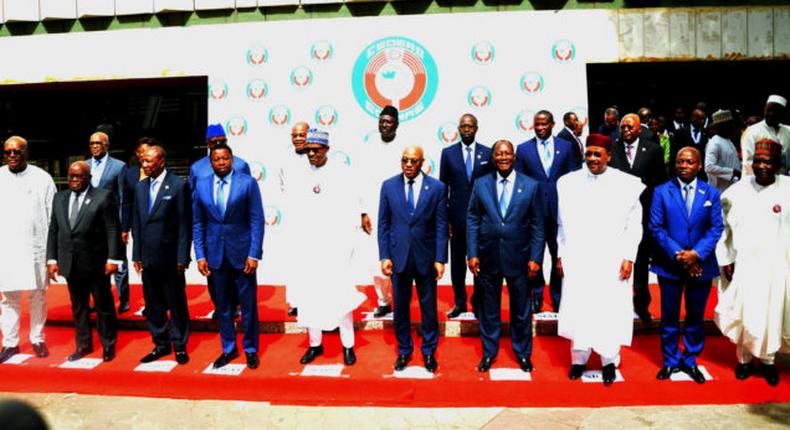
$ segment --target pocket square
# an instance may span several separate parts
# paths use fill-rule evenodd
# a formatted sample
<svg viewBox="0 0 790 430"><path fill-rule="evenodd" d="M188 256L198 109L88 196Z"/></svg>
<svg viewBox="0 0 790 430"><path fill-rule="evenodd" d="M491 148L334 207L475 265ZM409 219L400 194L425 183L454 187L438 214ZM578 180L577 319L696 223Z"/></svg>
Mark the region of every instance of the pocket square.
<svg viewBox="0 0 790 430"><path fill-rule="evenodd" d="M481 161L480 164L483 165L488 164L488 161Z"/></svg>
<svg viewBox="0 0 790 430"><path fill-rule="evenodd" d="M172 199L172 196L170 195L164 195L162 198L162 200L168 200Z"/></svg>
<svg viewBox="0 0 790 430"><path fill-rule="evenodd" d="M712 205L711 201L707 200L704 204L703 207L707 207L712 206Z"/></svg>

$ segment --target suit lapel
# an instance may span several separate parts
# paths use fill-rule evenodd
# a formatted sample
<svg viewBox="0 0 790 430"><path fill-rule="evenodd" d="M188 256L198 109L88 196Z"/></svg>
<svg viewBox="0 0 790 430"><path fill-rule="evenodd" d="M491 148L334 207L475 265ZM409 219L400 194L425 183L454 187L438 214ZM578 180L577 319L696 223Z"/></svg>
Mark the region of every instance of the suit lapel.
<svg viewBox="0 0 790 430"><path fill-rule="evenodd" d="M479 173L482 169L482 165L483 161L488 161L488 157L484 160L483 154L483 150L480 144L476 142L476 148L473 161L473 167L472 178L469 182L471 185L474 181L474 179Z"/></svg>
<svg viewBox="0 0 790 430"><path fill-rule="evenodd" d="M537 170L541 172L542 177L546 180L550 179L547 176L543 165L541 155L537 145L539 144L537 138L533 138L527 142L532 142L529 149L532 154L532 157L536 165Z"/></svg>
<svg viewBox="0 0 790 430"><path fill-rule="evenodd" d="M692 203L692 207L689 219L690 224L695 217L697 213L700 209L706 200L706 190L701 180L697 180L697 184L696 188L694 192L694 199Z"/></svg>
<svg viewBox="0 0 790 430"><path fill-rule="evenodd" d="M431 186L427 178L423 173L423 178L420 192L417 200L415 204L415 209L412 221L416 220L421 211L427 203L423 203L429 198L428 192L429 194Z"/></svg>
<svg viewBox="0 0 790 430"><path fill-rule="evenodd" d="M81 206L79 207L79 211L76 219L74 224L71 228L72 231L75 231L79 226L82 220L86 217L85 213L93 207L92 201L94 196L93 187L89 187L87 190ZM67 208L68 206L68 198L67 201Z"/></svg>
<svg viewBox="0 0 790 430"><path fill-rule="evenodd" d="M688 220L688 213L686 212L685 203L683 196L682 190L679 183L678 183L677 179L673 178L672 186L670 188L671 197L674 199L676 204L679 206Z"/></svg>
<svg viewBox="0 0 790 430"><path fill-rule="evenodd" d="M162 200L164 194L169 191L170 178L169 174L166 174L162 182L159 186L156 197L149 215L153 215L157 211L160 204ZM149 195L150 197L150 180L149 183Z"/></svg>
<svg viewBox="0 0 790 430"><path fill-rule="evenodd" d="M234 176L231 181L230 186L228 190L228 194L226 197L226 206L223 221L227 219L230 213L234 206L234 200L239 193L239 189L240 185L238 179L239 179L238 174L234 172Z"/></svg>
<svg viewBox="0 0 790 430"><path fill-rule="evenodd" d="M510 198L508 202L508 206L506 210L506 213L503 219L507 219L512 211L512 209L515 205L517 199L523 191L523 185L516 174L514 172L514 181L511 192Z"/></svg>
<svg viewBox="0 0 790 430"><path fill-rule="evenodd" d="M404 176L399 174L399 179L396 183L398 188L396 191L396 198L398 205L406 216L411 220L411 210L408 203L406 195L407 190L405 186Z"/></svg>
<svg viewBox="0 0 790 430"><path fill-rule="evenodd" d="M485 182L488 189L488 192L491 197L491 203L494 205L496 213L500 215L500 220L504 220L504 216L501 212L499 204L499 197L497 193L497 189L496 184L499 177L497 173L495 172L489 176L489 180Z"/></svg>

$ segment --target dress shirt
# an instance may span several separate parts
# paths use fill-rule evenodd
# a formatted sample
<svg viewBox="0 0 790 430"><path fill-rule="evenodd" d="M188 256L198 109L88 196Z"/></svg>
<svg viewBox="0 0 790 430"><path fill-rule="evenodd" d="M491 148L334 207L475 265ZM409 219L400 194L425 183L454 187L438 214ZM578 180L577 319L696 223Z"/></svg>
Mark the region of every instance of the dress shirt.
<svg viewBox="0 0 790 430"><path fill-rule="evenodd" d="M220 182L223 178L225 183L223 190L224 194L223 196L224 200L223 205L224 205L223 212L227 207L228 198L233 174L233 170L231 170L225 177L221 178L214 173L213 198L215 205L217 205L217 194L219 187Z"/></svg>
<svg viewBox="0 0 790 430"><path fill-rule="evenodd" d="M420 191L422 187L423 179L423 174L421 171L414 179L413 189L415 209L417 207L419 200ZM409 185L408 183L409 179L403 174L404 186L404 197L405 195L408 202L408 195Z"/></svg>
<svg viewBox="0 0 790 430"><path fill-rule="evenodd" d="M688 191L691 195L691 200L689 204L689 208L693 207L694 197L695 199L695 193L697 189L697 179L695 178L688 184L684 182L680 178L676 178L681 188L681 193L685 204L686 199L687 199L685 187L690 184L690 188Z"/></svg>
<svg viewBox="0 0 790 430"><path fill-rule="evenodd" d="M158 195L158 191L161 189L161 185L167 173L165 168L160 175L156 178L152 177L150 178L152 182L156 181L153 187L155 189L151 190L149 187L149 199L150 197L149 205L153 203Z"/></svg>
<svg viewBox="0 0 790 430"><path fill-rule="evenodd" d="M506 176L502 176L501 172L497 172L496 191L497 191L496 200L498 205L498 203L503 191L503 187L502 180L507 178L507 185L505 191L506 200L508 209L512 201L512 196L515 178L514 170L510 170L512 171Z"/></svg>
<svg viewBox="0 0 790 430"><path fill-rule="evenodd" d="M94 188L98 188L109 157L109 156L106 152L103 157L98 160L98 164L95 158L90 159L91 180L91 184Z"/></svg>
<svg viewBox="0 0 790 430"><path fill-rule="evenodd" d="M546 140L548 148L548 159L546 156L546 148L543 143L544 141L536 136L536 143L539 156L542 164L544 168L544 171L548 171L551 167L553 162L554 156L554 141L553 136L549 136Z"/></svg>
<svg viewBox="0 0 790 430"><path fill-rule="evenodd" d="M632 156L630 160L628 158L628 148L629 144L627 142L623 141L624 145L624 149L626 156L627 161L629 162L629 166L633 169L633 163L637 155L639 148L639 143L640 139L637 137L631 144L632 149L631 152Z"/></svg>

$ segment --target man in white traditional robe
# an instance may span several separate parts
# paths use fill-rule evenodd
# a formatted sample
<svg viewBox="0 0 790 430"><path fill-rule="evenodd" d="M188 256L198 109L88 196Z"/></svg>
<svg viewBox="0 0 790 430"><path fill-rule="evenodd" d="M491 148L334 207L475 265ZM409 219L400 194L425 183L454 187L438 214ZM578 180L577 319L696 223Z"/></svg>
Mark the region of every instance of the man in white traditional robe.
<svg viewBox="0 0 790 430"><path fill-rule="evenodd" d="M611 157L612 142L608 137L593 133L586 140L585 167L562 177L558 182L558 272L564 277L563 298L559 313L558 334L571 340L572 365L568 376L573 380L582 376L592 351L600 355L603 366L602 378L605 385L613 383L620 360L619 350L622 345L629 346L632 339L633 322L632 293L629 282L642 233L642 209L639 197L645 187L638 178L606 165Z"/></svg>
<svg viewBox="0 0 790 430"><path fill-rule="evenodd" d="M291 268L292 283L299 293L297 325L307 328L309 336L309 348L299 361L306 365L324 352L322 341L322 330L332 330L339 327L340 336L343 347L343 360L346 365L353 365L356 361L354 346L353 312L367 297L356 289L351 268L354 230L360 223L360 202L354 181L347 167L341 163L328 162L329 141L328 133L311 128L305 145L310 165L299 177L294 178L293 187L289 186L291 243L301 245L306 252L298 267Z"/></svg>
<svg viewBox="0 0 790 430"><path fill-rule="evenodd" d="M22 296L24 291L29 291L30 311L30 339L36 357L48 357L43 330L47 315L46 290L48 283L46 263L46 246L52 203L56 189L53 179L46 171L27 163L28 151L27 140L18 136L12 136L4 142L4 158L6 166L0 167L0 196L14 206L0 212L0 231L2 255L0 259L0 292L2 296L0 303L0 319L3 337L0 364L19 352L19 332Z"/></svg>
<svg viewBox="0 0 790 430"><path fill-rule="evenodd" d="M735 343L738 363L735 369L736 379L746 379L758 370L752 362L755 357L761 362L760 371L770 386L776 386L780 380L775 363L776 352L790 350L790 178L776 174L780 167L782 144L764 138L755 143L751 168L754 174L733 185L722 195L725 229L717 248L717 258L726 278L730 280L729 285L719 291L719 299L716 309L715 320L722 333Z"/></svg>

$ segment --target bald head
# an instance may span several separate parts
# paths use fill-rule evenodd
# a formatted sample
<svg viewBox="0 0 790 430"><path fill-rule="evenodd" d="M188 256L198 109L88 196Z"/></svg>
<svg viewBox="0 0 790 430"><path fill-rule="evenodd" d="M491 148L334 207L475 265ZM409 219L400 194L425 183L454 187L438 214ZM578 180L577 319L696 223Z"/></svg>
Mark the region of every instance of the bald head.
<svg viewBox="0 0 790 430"><path fill-rule="evenodd" d="M16 135L8 138L4 143L4 161L11 172L18 173L23 171L27 168L28 146L26 139Z"/></svg>
<svg viewBox="0 0 790 430"><path fill-rule="evenodd" d="M424 163L423 150L419 145L410 145L404 149L401 160L401 166L402 172L408 179L413 179L417 177L422 169L423 161Z"/></svg>
<svg viewBox="0 0 790 430"><path fill-rule="evenodd" d="M297 122L293 127L291 131L291 140L294 150L298 154L302 154L306 153L303 146L305 146L309 128L309 124L305 122Z"/></svg>
<svg viewBox="0 0 790 430"><path fill-rule="evenodd" d="M70 190L77 193L81 192L87 188L91 177L89 165L83 161L76 161L70 165L68 172L68 185Z"/></svg>
<svg viewBox="0 0 790 430"><path fill-rule="evenodd" d="M636 114L631 113L624 116L623 117L620 123L620 127L621 135L624 141L628 143L634 142L638 137L641 130L641 122L639 116Z"/></svg>
<svg viewBox="0 0 790 430"><path fill-rule="evenodd" d="M90 136L89 145L89 150L93 158L97 160L102 159L106 155L109 148L109 138L107 134L103 132L95 132Z"/></svg>

